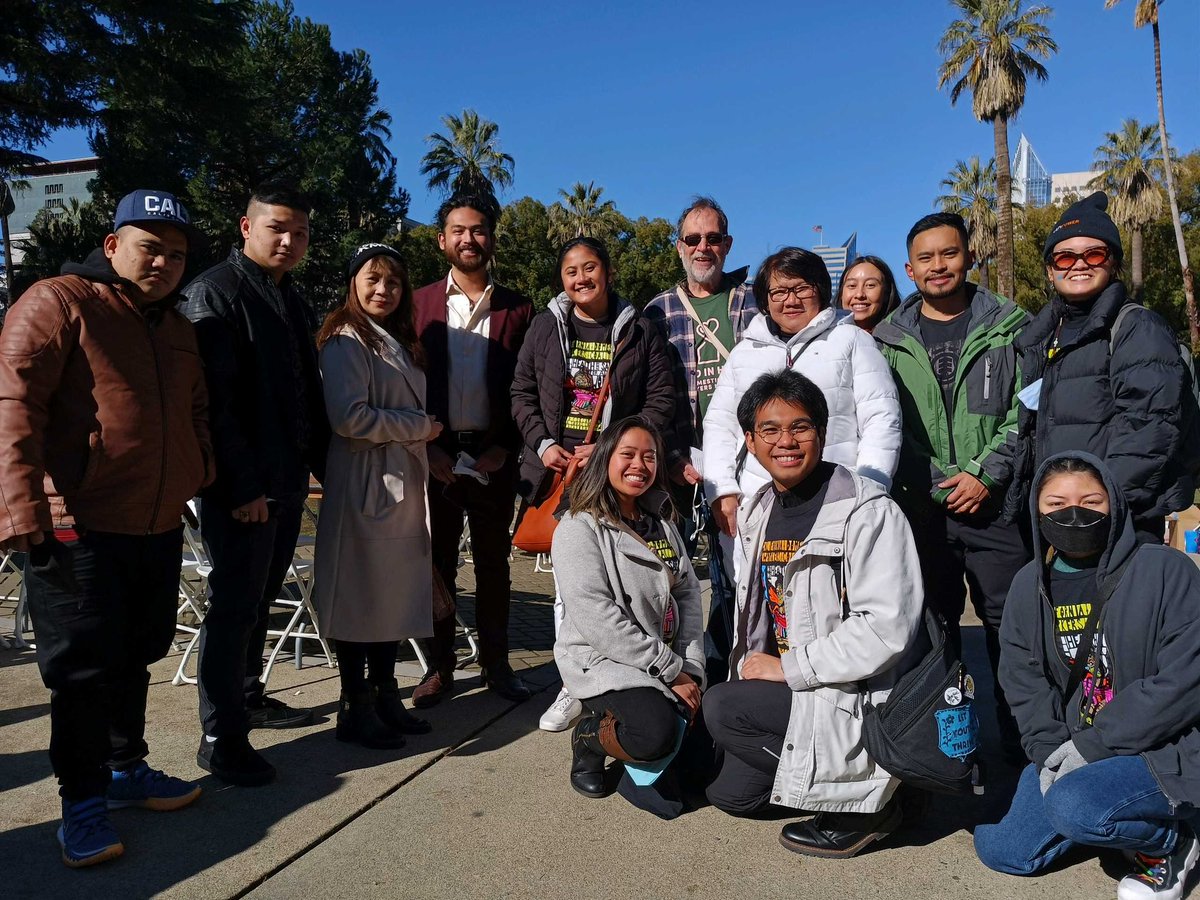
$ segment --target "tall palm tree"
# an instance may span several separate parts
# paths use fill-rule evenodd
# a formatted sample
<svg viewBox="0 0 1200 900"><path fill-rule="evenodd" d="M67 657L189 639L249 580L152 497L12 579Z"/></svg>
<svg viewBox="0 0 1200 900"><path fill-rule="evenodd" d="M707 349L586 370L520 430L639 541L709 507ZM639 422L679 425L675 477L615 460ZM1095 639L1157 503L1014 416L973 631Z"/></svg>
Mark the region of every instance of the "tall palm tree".
<svg viewBox="0 0 1200 900"><path fill-rule="evenodd" d="M569 192L563 188L559 190L560 200L549 208L550 223L547 235L553 244L558 245L577 237L611 238L622 229L626 221L616 208L612 200L600 201L604 188L596 185L593 181L585 185L581 182L575 183Z"/></svg>
<svg viewBox="0 0 1200 900"><path fill-rule="evenodd" d="M1121 131L1107 133L1105 142L1095 149L1095 167L1097 174L1089 186L1107 191L1111 199L1109 212L1117 226L1131 230L1132 293L1135 299L1140 299L1143 288L1143 229L1161 214L1164 201L1156 179L1163 169L1158 155L1161 145L1156 127L1149 125L1143 126L1134 118L1124 120Z"/></svg>
<svg viewBox="0 0 1200 900"><path fill-rule="evenodd" d="M1159 8L1164 0L1136 0L1134 10L1134 28L1140 28L1150 24L1152 31L1160 147L1163 163L1163 170L1184 284L1185 300L1191 347L1194 354L1200 351L1200 314L1197 309L1193 278L1184 237L1172 170L1171 153L1166 126L1162 76L1159 18ZM1105 0L1105 9L1112 9L1121 0Z"/></svg>
<svg viewBox="0 0 1200 900"><path fill-rule="evenodd" d="M499 150L498 124L479 117L478 112L466 108L461 116L447 115L441 118L449 135L434 133L424 138L431 148L422 159L421 174L426 175L428 188L448 194L464 192L482 193L494 198L498 189L508 188L513 183L514 157Z"/></svg>
<svg viewBox="0 0 1200 900"><path fill-rule="evenodd" d="M989 263L996 253L997 241L996 186L996 168L994 158L982 165L978 156L973 156L965 162L959 159L940 185L949 192L935 199L935 207L962 215L968 226L970 249L975 257L982 285L989 288Z"/></svg>
<svg viewBox="0 0 1200 900"><path fill-rule="evenodd" d="M944 57L939 73L938 88L950 85L950 98L953 106L965 90L971 91L975 118L993 123L994 144L997 178L999 292L1010 299L1014 290L1013 219L1011 193L1011 172L1008 147L1007 124L1024 103L1028 75L1044 81L1049 75L1038 59L1047 59L1058 50L1044 21L1052 14L1049 7L1039 5L1023 9L1022 0L951 0L962 16L950 24L939 43L939 50Z"/></svg>

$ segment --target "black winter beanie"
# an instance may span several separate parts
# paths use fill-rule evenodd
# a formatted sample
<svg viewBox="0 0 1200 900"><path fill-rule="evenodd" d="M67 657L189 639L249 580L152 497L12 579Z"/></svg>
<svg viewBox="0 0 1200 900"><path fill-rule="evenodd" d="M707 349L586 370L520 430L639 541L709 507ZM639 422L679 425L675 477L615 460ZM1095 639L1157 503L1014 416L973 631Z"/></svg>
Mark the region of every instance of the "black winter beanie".
<svg viewBox="0 0 1200 900"><path fill-rule="evenodd" d="M1119 261L1122 255L1122 248L1119 230L1107 213L1108 195L1102 191L1098 191L1076 202L1066 209L1048 236L1044 245L1043 258L1048 261L1054 247L1061 241L1080 236L1093 237L1106 243L1113 251Z"/></svg>

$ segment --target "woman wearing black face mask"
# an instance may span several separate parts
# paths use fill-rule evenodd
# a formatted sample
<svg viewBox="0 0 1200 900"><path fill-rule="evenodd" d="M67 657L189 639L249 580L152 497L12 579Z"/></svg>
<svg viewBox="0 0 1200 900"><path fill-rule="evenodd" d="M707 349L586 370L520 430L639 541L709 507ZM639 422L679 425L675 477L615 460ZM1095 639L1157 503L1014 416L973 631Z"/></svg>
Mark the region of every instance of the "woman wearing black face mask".
<svg viewBox="0 0 1200 900"><path fill-rule="evenodd" d="M1181 898L1187 875L1200 853L1192 821L1200 795L1200 570L1181 552L1159 545L1139 545L1124 495L1098 457L1072 451L1051 457L1038 470L1030 503L1034 528L1035 558L1016 576L1008 597L1001 632L1000 680L1020 729L1023 749L1033 762L1023 771L1009 812L999 824L977 826L974 845L982 862L995 870L1016 875L1036 875L1076 844L1131 852L1134 871L1119 884L1117 898Z"/></svg>

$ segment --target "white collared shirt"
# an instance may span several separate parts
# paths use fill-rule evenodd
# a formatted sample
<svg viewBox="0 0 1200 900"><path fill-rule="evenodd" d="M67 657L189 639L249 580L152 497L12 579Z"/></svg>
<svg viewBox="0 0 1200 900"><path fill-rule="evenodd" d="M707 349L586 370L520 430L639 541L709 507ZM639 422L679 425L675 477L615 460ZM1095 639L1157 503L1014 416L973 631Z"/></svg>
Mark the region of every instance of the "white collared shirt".
<svg viewBox="0 0 1200 900"><path fill-rule="evenodd" d="M448 391L449 403L449 422L445 424L451 431L484 431L490 426L490 406L487 388L487 365L491 310L490 303L494 285L490 278L481 298L472 306L470 299L456 283L451 272L446 278L449 367Z"/></svg>

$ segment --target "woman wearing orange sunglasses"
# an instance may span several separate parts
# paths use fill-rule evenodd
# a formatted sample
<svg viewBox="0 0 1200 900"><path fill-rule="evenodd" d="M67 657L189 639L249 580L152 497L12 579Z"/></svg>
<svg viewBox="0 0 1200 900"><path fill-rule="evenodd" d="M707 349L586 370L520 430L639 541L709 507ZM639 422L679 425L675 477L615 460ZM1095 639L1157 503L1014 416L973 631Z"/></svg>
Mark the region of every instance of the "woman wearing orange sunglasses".
<svg viewBox="0 0 1200 900"><path fill-rule="evenodd" d="M1031 475L1044 460L1063 451L1088 451L1101 458L1125 492L1140 541L1162 542L1165 515L1191 506L1195 486L1193 476L1200 458L1200 420L1184 355L1166 322L1128 294L1121 278L1122 249L1119 231L1106 212L1109 197L1100 191L1068 207L1044 243L1046 271L1055 295L1018 338L1022 384L1014 478L1005 507L1013 521L1025 509Z"/></svg>

